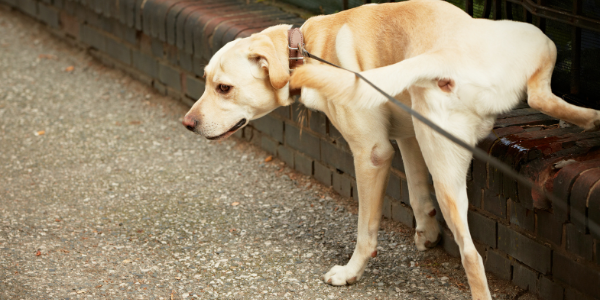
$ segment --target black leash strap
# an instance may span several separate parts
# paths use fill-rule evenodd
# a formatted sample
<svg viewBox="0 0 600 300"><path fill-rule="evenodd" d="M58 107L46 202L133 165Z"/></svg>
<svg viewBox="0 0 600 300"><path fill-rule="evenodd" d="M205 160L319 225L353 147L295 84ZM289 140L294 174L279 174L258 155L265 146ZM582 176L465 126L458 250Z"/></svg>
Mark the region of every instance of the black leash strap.
<svg viewBox="0 0 600 300"><path fill-rule="evenodd" d="M375 89L390 101L398 106L420 121L428 126L441 135L455 143L461 147L471 152L475 158L487 163L499 170L506 175L512 178L524 186L536 191L541 195L552 201L555 205L566 212L569 212L568 206L554 194L548 192L543 188L538 187L529 179L521 175L511 168L496 158L489 155L484 151L478 148L471 146L440 127L419 113L399 101L382 90L360 74L358 73L336 65L320 58L310 53L303 48L302 49L305 56L331 66L345 70L352 73ZM600 234L600 226L591 220L587 220L588 227L590 231ZM580 212L575 210L571 210L571 216L582 221L586 225L586 217Z"/></svg>

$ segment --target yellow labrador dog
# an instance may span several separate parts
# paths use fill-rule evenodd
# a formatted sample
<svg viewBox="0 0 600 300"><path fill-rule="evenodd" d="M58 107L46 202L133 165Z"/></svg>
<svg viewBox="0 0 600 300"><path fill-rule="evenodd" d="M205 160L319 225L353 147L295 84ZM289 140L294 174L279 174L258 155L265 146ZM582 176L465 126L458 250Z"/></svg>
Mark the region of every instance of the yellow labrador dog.
<svg viewBox="0 0 600 300"><path fill-rule="evenodd" d="M350 145L354 158L359 196L358 236L355 250L347 265L334 267L324 275L324 280L331 285L349 285L360 279L370 258L376 255L377 237L382 211L382 200L394 151L389 139L397 140L403 158L411 203L417 223L415 242L418 250L424 250L438 243L440 232L428 186L428 171L432 175L437 197L444 217L458 245L471 289L473 299L491 299L482 260L473 243L467 223L468 203L466 189L466 174L471 158L470 154L418 122L349 73L308 59L305 65L291 72L289 62L289 25L279 25L267 29L250 37L230 42L216 53L205 68L206 91L185 116L183 123L187 128L210 139L226 138L253 119L259 118L279 107L291 104L290 86L301 88L301 102L307 107L324 112ZM364 75L386 91L473 146L491 130L497 114L511 110L527 92L529 105L547 114L570 122L587 129L598 126L600 119L598 111L572 106L552 94L550 80L556 57L556 46L536 27L523 23L474 19L458 8L443 1L429 0L417 0L405 2L362 6L332 15L309 18L301 28L305 48L315 55L354 71L364 71Z"/></svg>

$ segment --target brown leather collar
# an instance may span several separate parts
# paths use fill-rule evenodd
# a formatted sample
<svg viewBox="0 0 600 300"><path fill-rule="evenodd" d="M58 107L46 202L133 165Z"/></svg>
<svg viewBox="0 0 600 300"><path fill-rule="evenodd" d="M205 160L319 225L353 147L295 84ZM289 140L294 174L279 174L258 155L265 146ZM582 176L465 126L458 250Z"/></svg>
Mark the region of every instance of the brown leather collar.
<svg viewBox="0 0 600 300"><path fill-rule="evenodd" d="M288 31L288 38L289 60L289 68L291 72L298 67L304 64L304 58L303 54L301 50L304 46L304 41L302 33L299 28L293 28ZM290 95L300 95L301 89L290 89Z"/></svg>
<svg viewBox="0 0 600 300"><path fill-rule="evenodd" d="M304 61L303 52L302 54L301 48L304 47L304 41L302 33L299 28L293 28L288 31L288 38L289 60L289 67L291 71L299 66L303 65Z"/></svg>

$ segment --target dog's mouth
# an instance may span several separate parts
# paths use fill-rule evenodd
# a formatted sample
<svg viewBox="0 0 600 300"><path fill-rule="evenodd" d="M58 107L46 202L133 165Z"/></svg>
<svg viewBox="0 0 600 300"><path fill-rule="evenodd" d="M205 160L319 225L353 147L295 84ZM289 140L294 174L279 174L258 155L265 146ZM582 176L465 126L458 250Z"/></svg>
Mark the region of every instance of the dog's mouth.
<svg viewBox="0 0 600 300"><path fill-rule="evenodd" d="M226 132L218 136L211 137L207 137L207 139L211 140L215 140L224 139L228 137L234 133L239 129L245 125L247 121L246 119L242 119L230 129Z"/></svg>

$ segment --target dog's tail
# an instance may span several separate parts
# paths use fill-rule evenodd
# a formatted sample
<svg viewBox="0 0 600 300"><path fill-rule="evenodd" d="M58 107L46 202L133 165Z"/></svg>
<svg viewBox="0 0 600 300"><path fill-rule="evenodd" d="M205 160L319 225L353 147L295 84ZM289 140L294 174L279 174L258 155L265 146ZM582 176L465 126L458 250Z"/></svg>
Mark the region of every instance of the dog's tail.
<svg viewBox="0 0 600 300"><path fill-rule="evenodd" d="M383 104L389 100L351 72L322 64L308 64L295 70L292 75L290 82L292 88L306 87L315 89L330 101L343 101L361 108L372 108ZM435 54L425 54L408 59L392 65L362 72L360 74L387 93L393 96L399 95L412 85L425 81L438 81L444 79L451 79L446 82L452 82L452 67L443 61L443 57Z"/></svg>

